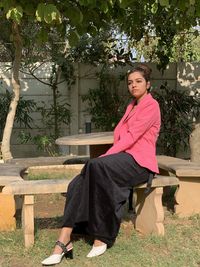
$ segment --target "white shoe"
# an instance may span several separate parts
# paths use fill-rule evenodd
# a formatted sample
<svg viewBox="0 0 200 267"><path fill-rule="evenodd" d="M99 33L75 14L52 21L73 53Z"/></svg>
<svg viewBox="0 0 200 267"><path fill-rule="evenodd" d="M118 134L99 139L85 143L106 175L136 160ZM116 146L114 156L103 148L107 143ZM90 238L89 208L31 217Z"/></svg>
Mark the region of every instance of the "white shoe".
<svg viewBox="0 0 200 267"><path fill-rule="evenodd" d="M71 242L70 240L65 246L61 241L57 240L59 241L56 241L56 245L57 245L61 248L63 252L60 254L53 254L41 262L42 265L48 266L57 264L61 262L63 257L65 256L67 258L73 259L73 247L67 248L67 247Z"/></svg>
<svg viewBox="0 0 200 267"><path fill-rule="evenodd" d="M60 263L65 253L64 252L61 254L54 254L50 256L41 262L43 266L44 265L47 266L56 264Z"/></svg>
<svg viewBox="0 0 200 267"><path fill-rule="evenodd" d="M89 257L89 258L101 255L105 252L107 248L107 244L106 244L99 246L94 246L94 244L91 250L88 254L87 257Z"/></svg>

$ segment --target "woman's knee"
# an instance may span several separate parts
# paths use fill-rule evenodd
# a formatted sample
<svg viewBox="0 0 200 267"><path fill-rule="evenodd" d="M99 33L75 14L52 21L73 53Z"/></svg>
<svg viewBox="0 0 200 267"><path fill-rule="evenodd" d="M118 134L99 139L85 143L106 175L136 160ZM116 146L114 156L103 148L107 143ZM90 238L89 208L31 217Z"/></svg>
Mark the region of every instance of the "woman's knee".
<svg viewBox="0 0 200 267"><path fill-rule="evenodd" d="M103 164L103 162L101 158L92 158L94 159L90 159L88 162L88 167L93 170L98 168L102 166Z"/></svg>

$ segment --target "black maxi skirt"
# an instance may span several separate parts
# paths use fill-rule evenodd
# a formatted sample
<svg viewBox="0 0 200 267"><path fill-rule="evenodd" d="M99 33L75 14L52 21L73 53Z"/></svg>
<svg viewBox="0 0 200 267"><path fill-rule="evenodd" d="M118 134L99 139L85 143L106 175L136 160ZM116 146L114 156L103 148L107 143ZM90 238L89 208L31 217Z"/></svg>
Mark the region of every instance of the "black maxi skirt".
<svg viewBox="0 0 200 267"><path fill-rule="evenodd" d="M91 159L84 166L80 174L73 179L69 185L67 190L63 221L63 227L71 227L73 228L82 223L87 226L87 232L96 239L101 240L109 246L113 244L118 234L123 213L123 208L129 196L132 187L144 182L148 181L150 171L147 169L139 165L130 154L123 152L119 153L97 158Z"/></svg>

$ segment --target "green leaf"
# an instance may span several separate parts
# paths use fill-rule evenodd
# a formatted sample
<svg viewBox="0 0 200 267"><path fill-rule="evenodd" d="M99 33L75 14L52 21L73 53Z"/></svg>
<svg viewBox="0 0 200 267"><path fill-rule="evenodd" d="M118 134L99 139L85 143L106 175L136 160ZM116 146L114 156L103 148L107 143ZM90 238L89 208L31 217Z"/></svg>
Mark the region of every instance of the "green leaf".
<svg viewBox="0 0 200 267"><path fill-rule="evenodd" d="M96 0L79 0L79 4L83 6L90 6L95 7L96 5Z"/></svg>
<svg viewBox="0 0 200 267"><path fill-rule="evenodd" d="M116 1L110 0L108 0L109 5L114 6L115 2Z"/></svg>
<svg viewBox="0 0 200 267"><path fill-rule="evenodd" d="M89 0L87 1L90 6L92 7L96 7L97 3L96 4L96 0Z"/></svg>
<svg viewBox="0 0 200 267"><path fill-rule="evenodd" d="M160 5L163 6L168 7L169 5L169 0L159 0Z"/></svg>
<svg viewBox="0 0 200 267"><path fill-rule="evenodd" d="M97 27L93 25L89 25L88 29L87 29L89 33L93 36L97 35L98 31Z"/></svg>
<svg viewBox="0 0 200 267"><path fill-rule="evenodd" d="M55 22L60 23L61 23L61 16L58 10L55 5L51 4L39 3L36 12L36 18L39 22L44 21L49 24L50 24L55 21Z"/></svg>
<svg viewBox="0 0 200 267"><path fill-rule="evenodd" d="M41 22L42 21L44 20L44 16L45 4L43 3L39 3L41 4L38 4L36 12L36 17L37 21Z"/></svg>
<svg viewBox="0 0 200 267"><path fill-rule="evenodd" d="M80 5L87 6L88 4L88 0L79 0Z"/></svg>
<svg viewBox="0 0 200 267"><path fill-rule="evenodd" d="M15 21L19 24L21 20L21 19L23 16L23 10L21 6L16 6L18 7L13 7L9 9L6 15L7 20L8 19L11 19Z"/></svg>
<svg viewBox="0 0 200 267"><path fill-rule="evenodd" d="M84 12L83 15L83 24L86 26L90 25L91 21L91 17L92 19L93 24L99 26L97 25L102 25L102 21L100 20L99 15L96 11L92 9L88 15L88 12Z"/></svg>
<svg viewBox="0 0 200 267"><path fill-rule="evenodd" d="M128 7L128 6L132 4L133 1L131 0L121 0L119 1L120 3L120 7L124 9Z"/></svg>
<svg viewBox="0 0 200 267"><path fill-rule="evenodd" d="M195 5L195 2L197 1L193 0L190 0L190 5Z"/></svg>
<svg viewBox="0 0 200 267"><path fill-rule="evenodd" d="M47 4L45 9L44 10L44 21L49 24L50 24L54 21L59 23L63 22L61 20L61 16L58 10L55 5L51 4Z"/></svg>
<svg viewBox="0 0 200 267"><path fill-rule="evenodd" d="M71 47L72 47L76 46L79 41L80 37L77 32L78 31L75 31L71 30L69 34L69 43Z"/></svg>
<svg viewBox="0 0 200 267"><path fill-rule="evenodd" d="M186 1L179 0L178 3L178 7L179 7L181 11L185 11L188 7L188 2Z"/></svg>
<svg viewBox="0 0 200 267"><path fill-rule="evenodd" d="M107 13L109 9L108 8L107 2L103 1L101 1L100 4L100 9L105 13Z"/></svg>
<svg viewBox="0 0 200 267"><path fill-rule="evenodd" d="M156 14L158 9L158 5L159 4L156 3L152 4L151 9L152 14Z"/></svg>
<svg viewBox="0 0 200 267"><path fill-rule="evenodd" d="M75 25L80 24L83 20L83 15L79 8L74 6L72 6L66 10L65 15L69 18L73 25Z"/></svg>

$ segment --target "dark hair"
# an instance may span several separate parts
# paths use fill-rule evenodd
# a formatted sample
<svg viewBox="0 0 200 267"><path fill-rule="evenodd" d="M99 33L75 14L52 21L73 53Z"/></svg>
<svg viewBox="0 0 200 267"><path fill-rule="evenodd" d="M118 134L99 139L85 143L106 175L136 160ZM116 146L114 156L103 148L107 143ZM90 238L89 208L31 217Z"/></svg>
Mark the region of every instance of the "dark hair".
<svg viewBox="0 0 200 267"><path fill-rule="evenodd" d="M146 82L150 81L150 76L152 71L150 67L147 65L143 63L141 63L139 64L132 69L127 72L127 78L128 80L128 76L132 73L136 72L140 72L145 80L146 80Z"/></svg>

